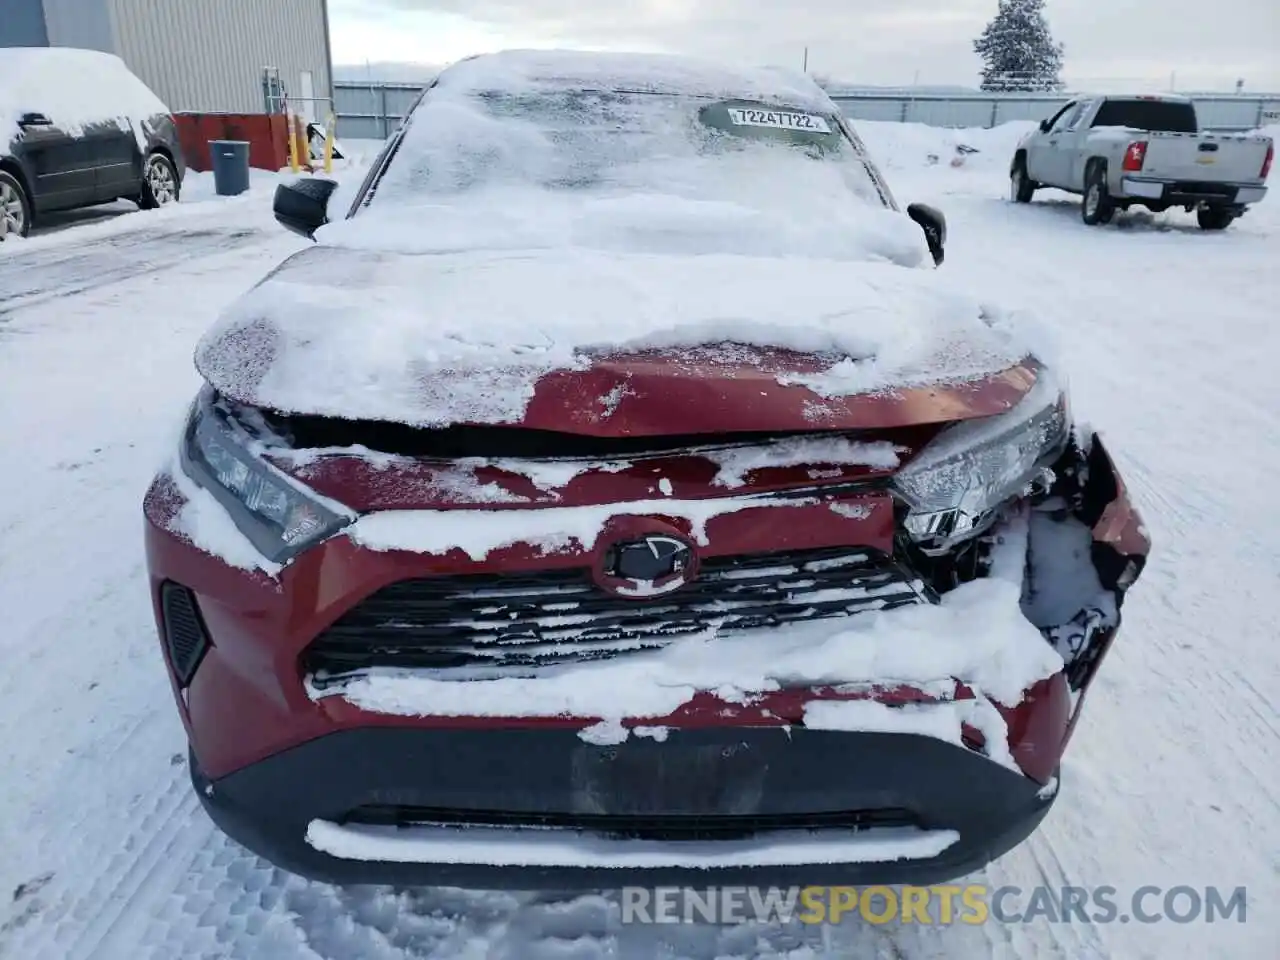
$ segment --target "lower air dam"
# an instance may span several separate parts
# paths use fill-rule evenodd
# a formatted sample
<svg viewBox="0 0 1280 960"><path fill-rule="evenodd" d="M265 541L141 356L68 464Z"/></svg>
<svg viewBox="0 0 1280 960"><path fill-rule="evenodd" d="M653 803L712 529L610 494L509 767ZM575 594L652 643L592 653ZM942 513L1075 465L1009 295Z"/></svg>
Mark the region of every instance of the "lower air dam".
<svg viewBox="0 0 1280 960"><path fill-rule="evenodd" d="M872 863L934 858L960 840L956 831L886 828L855 831L823 831L821 836L802 831L781 832L768 838L726 842L666 842L639 840L613 840L565 830L479 827L339 825L325 820L310 821L305 840L316 850L341 859L409 863L417 862L535 867L583 867L612 868L793 866L818 863Z"/></svg>

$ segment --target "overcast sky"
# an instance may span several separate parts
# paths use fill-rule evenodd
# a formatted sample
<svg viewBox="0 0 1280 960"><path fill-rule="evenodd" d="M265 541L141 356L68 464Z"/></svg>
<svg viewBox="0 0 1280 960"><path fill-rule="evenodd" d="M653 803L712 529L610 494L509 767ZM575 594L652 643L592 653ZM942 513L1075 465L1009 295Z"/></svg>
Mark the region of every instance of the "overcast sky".
<svg viewBox="0 0 1280 960"><path fill-rule="evenodd" d="M970 44L996 9L995 0L330 0L335 64L394 61L445 64L471 53L514 47L564 46L585 49L684 52L737 62L800 65L808 44L810 71L858 84L975 84L979 63ZM1243 77L1246 90L1280 90L1280 0L1048 0L1046 11L1055 37L1066 45L1065 76L1076 84L1168 86L1173 74L1178 88L1226 89Z"/></svg>

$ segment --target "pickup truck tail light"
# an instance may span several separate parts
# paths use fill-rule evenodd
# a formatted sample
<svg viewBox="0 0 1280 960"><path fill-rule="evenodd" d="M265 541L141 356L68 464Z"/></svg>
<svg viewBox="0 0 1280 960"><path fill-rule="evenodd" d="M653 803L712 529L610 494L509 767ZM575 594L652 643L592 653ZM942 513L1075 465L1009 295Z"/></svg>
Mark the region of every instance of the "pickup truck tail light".
<svg viewBox="0 0 1280 960"><path fill-rule="evenodd" d="M1122 169L1127 172L1137 172L1143 168L1148 145L1147 141L1137 141L1129 144L1125 152L1122 164Z"/></svg>
<svg viewBox="0 0 1280 960"><path fill-rule="evenodd" d="M1268 177L1274 158L1274 143L1268 145L1264 160L1259 174L1260 178L1264 180Z"/></svg>

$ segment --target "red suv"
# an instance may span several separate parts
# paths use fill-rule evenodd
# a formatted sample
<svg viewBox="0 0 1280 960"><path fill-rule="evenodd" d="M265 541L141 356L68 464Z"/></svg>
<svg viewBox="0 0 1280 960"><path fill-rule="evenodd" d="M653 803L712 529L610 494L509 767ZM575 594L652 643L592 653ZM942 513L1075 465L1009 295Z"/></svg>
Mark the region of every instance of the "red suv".
<svg viewBox="0 0 1280 960"><path fill-rule="evenodd" d="M145 497L147 554L161 646L190 743L193 784L211 817L233 838L288 870L324 880L504 887L693 883L937 882L977 869L1033 832L1056 796L1059 762L1150 543L1101 439L1072 425L1064 389L1003 316L946 283L943 216L919 204L901 211L855 133L825 94L802 75L727 70L680 58L546 52L475 57L444 72L388 142L345 215L328 222L332 182L308 177L277 191L277 218L317 242L287 260L227 311L195 351L206 384L194 402L178 451Z"/></svg>

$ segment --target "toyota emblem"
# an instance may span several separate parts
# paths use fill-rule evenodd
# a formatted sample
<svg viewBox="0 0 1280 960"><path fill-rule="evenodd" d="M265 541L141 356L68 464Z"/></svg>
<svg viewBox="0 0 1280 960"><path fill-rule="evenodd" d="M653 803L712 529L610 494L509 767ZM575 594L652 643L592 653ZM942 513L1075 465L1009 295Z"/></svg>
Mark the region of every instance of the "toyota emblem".
<svg viewBox="0 0 1280 960"><path fill-rule="evenodd" d="M696 576L697 556L692 543L678 536L656 533L649 533L638 537L615 540L603 552L596 574L596 580L601 587L618 596L630 599L642 599L666 594L679 589Z"/></svg>

